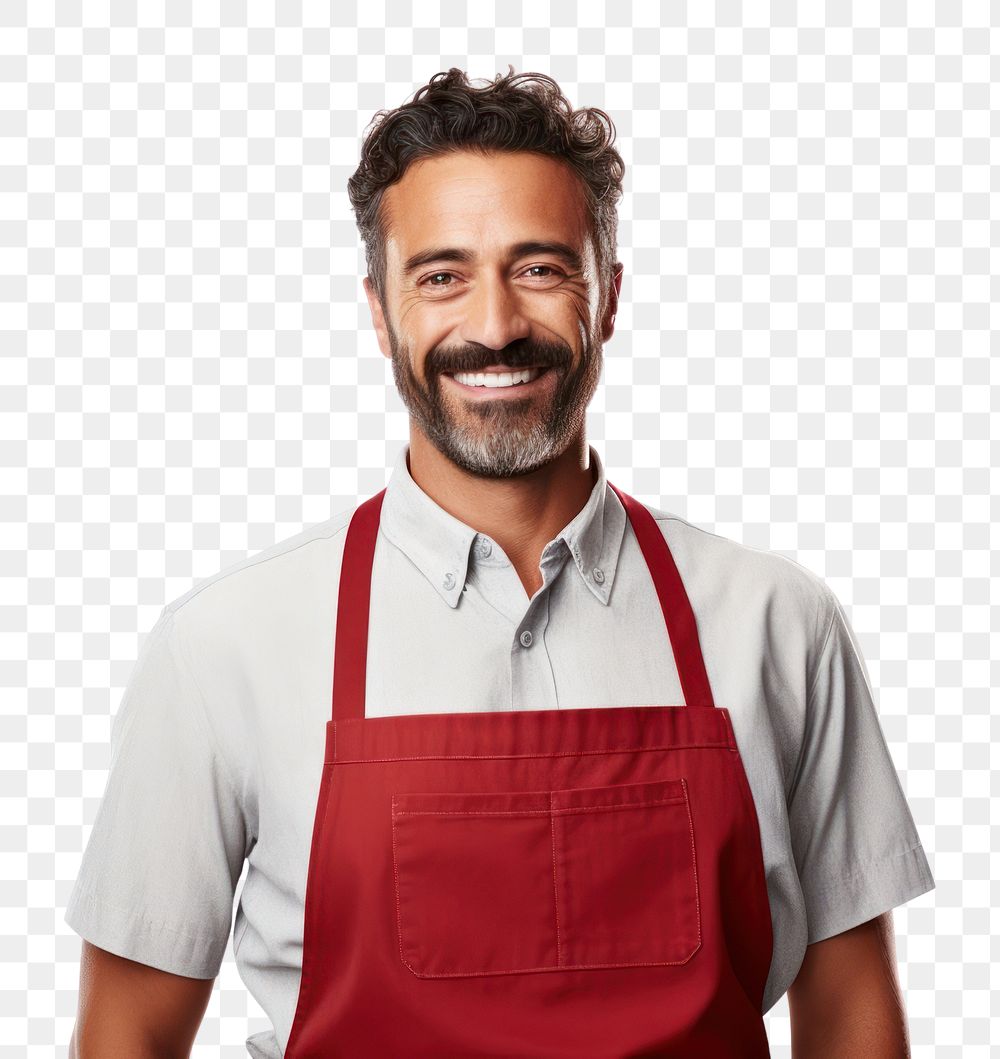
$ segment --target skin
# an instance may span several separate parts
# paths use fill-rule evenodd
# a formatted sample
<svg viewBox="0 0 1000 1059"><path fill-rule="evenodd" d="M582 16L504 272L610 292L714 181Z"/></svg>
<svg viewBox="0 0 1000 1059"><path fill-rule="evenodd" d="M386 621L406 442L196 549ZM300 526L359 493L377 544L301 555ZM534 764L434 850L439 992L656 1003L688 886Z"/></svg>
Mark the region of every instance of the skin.
<svg viewBox="0 0 1000 1059"><path fill-rule="evenodd" d="M102 1059L114 1056L128 1056L132 1059L177 1059L189 1056L211 995L215 979L198 979L173 974L115 955L83 940L77 1018L68 1053L69 1059Z"/></svg>
<svg viewBox="0 0 1000 1059"><path fill-rule="evenodd" d="M599 275L594 244L575 175L557 160L525 153L489 155L459 152L415 163L386 194L383 204L389 227L384 305L366 276L364 286L378 340L410 412L410 472L417 484L446 511L497 541L512 562L529 598L541 587L540 558L544 546L583 508L594 485L583 416L600 376L603 343L612 337L622 277L620 262L605 276ZM808 947L799 973L788 993L795 1059L865 1054L875 1059L909 1056L905 1016L896 970L890 912L877 919ZM141 1059L188 1057L215 981L173 975L109 953L83 942L79 1010L69 1059L125 1055ZM446 375L453 370L481 370L496 364L549 366L549 373L521 395L466 391ZM574 266L552 251L519 252L516 245L527 241L565 244L579 259ZM434 257L407 274L403 264L428 249L457 248L463 256Z"/></svg>
<svg viewBox="0 0 1000 1059"><path fill-rule="evenodd" d="M876 1059L909 1059L910 1049L904 1001L898 978L891 910L852 929L808 946L801 968L787 994L792 1032L792 1052L795 1059L839 1059L844 1056L862 1055Z"/></svg>
<svg viewBox="0 0 1000 1059"><path fill-rule="evenodd" d="M580 183L563 162L531 153L481 154L462 151L414 163L384 197L383 208L389 229L384 306L367 276L364 284L380 349L392 363L397 385L411 412L409 468L414 481L446 511L497 541L513 564L529 599L542 584L539 563L543 547L583 508L595 483L585 436L585 411L599 379L603 342L612 336L622 275L620 262L602 283ZM513 399L494 390L474 397L448 376L455 369L482 369L499 364L552 366L527 397ZM518 244L529 241L567 245L579 259L575 264L554 251L517 253ZM466 258L440 254L409 273L404 266L412 256L430 249L456 249ZM479 459L455 462L474 450Z"/></svg>

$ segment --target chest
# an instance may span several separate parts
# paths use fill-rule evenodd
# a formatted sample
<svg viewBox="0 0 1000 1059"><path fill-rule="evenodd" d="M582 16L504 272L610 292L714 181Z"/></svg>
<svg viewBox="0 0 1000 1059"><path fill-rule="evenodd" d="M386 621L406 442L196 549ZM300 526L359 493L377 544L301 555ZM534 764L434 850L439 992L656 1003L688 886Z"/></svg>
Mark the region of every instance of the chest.
<svg viewBox="0 0 1000 1059"><path fill-rule="evenodd" d="M366 700L370 716L434 712L565 708L653 703L683 703L683 698L660 605L641 555L624 546L607 605L593 594L569 553L557 553L542 560L540 586L530 598L515 568L500 557L475 562L456 608L448 607L425 577L394 549L378 553L373 571Z"/></svg>

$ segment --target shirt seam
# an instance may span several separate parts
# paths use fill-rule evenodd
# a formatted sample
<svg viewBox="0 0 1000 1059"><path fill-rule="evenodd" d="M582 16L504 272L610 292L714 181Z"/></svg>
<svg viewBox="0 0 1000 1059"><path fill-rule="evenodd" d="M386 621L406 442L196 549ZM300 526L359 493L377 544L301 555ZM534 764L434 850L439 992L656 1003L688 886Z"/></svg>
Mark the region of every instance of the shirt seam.
<svg viewBox="0 0 1000 1059"><path fill-rule="evenodd" d="M164 611L172 615L177 613L196 596L213 585L252 567L293 554L299 550L313 544L332 541L348 528L355 509L347 509L328 519L308 527L300 532L315 534L291 547L288 541L278 541L260 551L247 556L243 559L198 581L178 597L165 605ZM336 525L329 525L338 519L342 520Z"/></svg>
<svg viewBox="0 0 1000 1059"><path fill-rule="evenodd" d="M176 654L197 695L200 707L201 726L209 743L213 756L219 763L219 776L238 807L243 824L244 838L244 860L249 853L250 833L243 801L230 775L227 760L222 754L214 736L214 732L208 718L207 699L195 674L193 665L179 636L173 636L172 641ZM170 612L170 632L176 631L175 612Z"/></svg>
<svg viewBox="0 0 1000 1059"><path fill-rule="evenodd" d="M819 679L822 661L829 643L837 614L837 608L835 604L831 610L830 618L822 641L822 645L818 653L814 671L808 687L806 699L806 705L807 711L811 704Z"/></svg>
<svg viewBox="0 0 1000 1059"><path fill-rule="evenodd" d="M814 695L818 684L823 660L830 642L833 629L837 615L836 602L831 611L831 615L818 653L814 671L811 678L808 682L808 690L806 696L805 715L802 738L795 765L792 774L792 779L786 791L794 791L798 783L807 744L807 738Z"/></svg>
<svg viewBox="0 0 1000 1059"><path fill-rule="evenodd" d="M830 639L837 613L837 608L835 603L831 610L830 618L823 637L815 668L809 683L806 698L807 709L811 702L820 674L820 664L824 655ZM729 539L698 526L679 516L672 514L661 516L653 516L657 524L668 521L678 521L697 531L714 536L725 541ZM786 556L768 549L759 549L741 544L740 547L751 547L751 550L761 552L766 555L774 555L786 560L798 563Z"/></svg>

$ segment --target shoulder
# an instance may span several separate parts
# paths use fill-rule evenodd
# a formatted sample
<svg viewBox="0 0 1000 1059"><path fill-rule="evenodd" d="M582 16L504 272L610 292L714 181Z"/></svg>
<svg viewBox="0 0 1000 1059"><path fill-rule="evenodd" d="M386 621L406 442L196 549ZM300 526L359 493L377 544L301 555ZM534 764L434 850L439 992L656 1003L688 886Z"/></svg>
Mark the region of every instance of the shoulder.
<svg viewBox="0 0 1000 1059"><path fill-rule="evenodd" d="M335 599L347 528L354 510L354 506L341 510L329 518L218 570L166 604L162 613L193 655L210 644L214 652L225 651L227 646L241 653L251 653L260 647L271 649L277 640L295 636L295 630L321 619Z"/></svg>
<svg viewBox="0 0 1000 1059"><path fill-rule="evenodd" d="M834 592L822 577L789 555L776 550L754 547L705 529L672 512L647 504L667 542L697 614L710 618L715 626L734 635L759 630L773 643L789 649L798 644L808 657L807 664L814 662L830 629L838 604Z"/></svg>

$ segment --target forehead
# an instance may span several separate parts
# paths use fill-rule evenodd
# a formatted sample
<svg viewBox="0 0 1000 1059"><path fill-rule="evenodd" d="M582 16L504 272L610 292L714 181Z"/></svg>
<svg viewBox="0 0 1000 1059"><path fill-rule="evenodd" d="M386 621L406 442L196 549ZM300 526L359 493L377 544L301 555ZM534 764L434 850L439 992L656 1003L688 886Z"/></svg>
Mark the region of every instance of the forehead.
<svg viewBox="0 0 1000 1059"><path fill-rule="evenodd" d="M527 152L482 154L466 151L459 151L413 162L399 181L388 188L383 199L384 217L387 223L387 248L389 268L394 271L409 256L431 246L462 246L487 254L514 243L531 240L565 242L583 252L590 236L581 181L567 164L552 157Z"/></svg>

